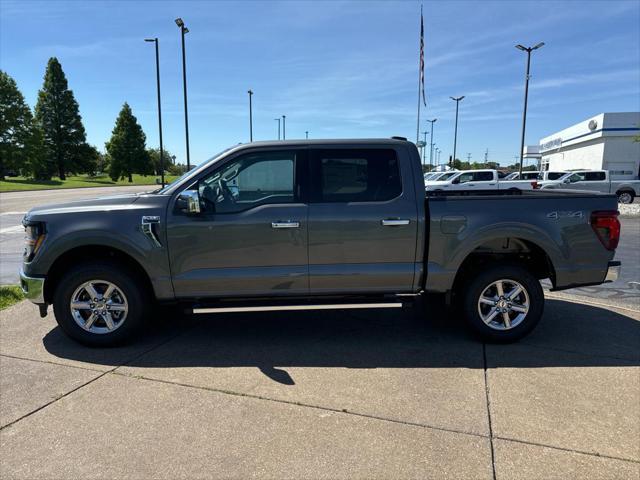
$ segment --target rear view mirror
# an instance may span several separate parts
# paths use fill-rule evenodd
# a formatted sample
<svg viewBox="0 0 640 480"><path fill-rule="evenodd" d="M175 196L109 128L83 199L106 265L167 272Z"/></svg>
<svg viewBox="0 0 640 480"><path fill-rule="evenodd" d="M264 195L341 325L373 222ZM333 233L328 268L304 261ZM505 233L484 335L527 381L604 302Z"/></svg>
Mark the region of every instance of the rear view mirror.
<svg viewBox="0 0 640 480"><path fill-rule="evenodd" d="M197 214L201 212L200 205L200 201L198 191L194 190L186 190L179 194L176 203L176 208L180 211L184 213L191 214Z"/></svg>

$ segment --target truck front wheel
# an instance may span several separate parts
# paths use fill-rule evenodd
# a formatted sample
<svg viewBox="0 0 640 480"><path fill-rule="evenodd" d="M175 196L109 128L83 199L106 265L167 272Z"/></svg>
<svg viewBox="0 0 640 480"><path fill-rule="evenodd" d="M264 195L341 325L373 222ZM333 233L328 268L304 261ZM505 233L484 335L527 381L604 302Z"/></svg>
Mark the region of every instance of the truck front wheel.
<svg viewBox="0 0 640 480"><path fill-rule="evenodd" d="M538 279L526 270L518 265L496 265L485 270L469 280L463 288L463 311L467 322L474 331L485 341L500 343L514 342L526 336L538 323L542 315L544 307L544 294Z"/></svg>
<svg viewBox="0 0 640 480"><path fill-rule="evenodd" d="M139 286L143 283L136 279L134 274L124 267L104 262L92 262L79 265L71 269L60 279L53 298L53 308L57 323L68 336L83 344L91 346L113 346L131 339L140 329L143 323L145 312L149 303L146 292Z"/></svg>

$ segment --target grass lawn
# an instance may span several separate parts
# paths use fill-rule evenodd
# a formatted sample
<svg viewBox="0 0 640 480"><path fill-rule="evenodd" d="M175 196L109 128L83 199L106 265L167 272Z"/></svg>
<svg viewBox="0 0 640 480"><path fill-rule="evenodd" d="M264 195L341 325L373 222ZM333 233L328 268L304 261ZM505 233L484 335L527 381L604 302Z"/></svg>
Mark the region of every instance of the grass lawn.
<svg viewBox="0 0 640 480"><path fill-rule="evenodd" d="M7 308L16 303L20 302L23 298L22 290L17 286L0 286L0 310Z"/></svg>
<svg viewBox="0 0 640 480"><path fill-rule="evenodd" d="M107 175L103 175L94 177L84 176L70 176L64 181L55 178L48 181L39 181L22 177L8 177L4 180L0 181L0 192L51 189L89 187L123 186L146 185L156 185L156 178L159 183L159 177L153 176L144 176L135 174L133 177L133 183L129 183L127 180L114 182ZM164 177L166 184L178 178L172 175L168 175Z"/></svg>

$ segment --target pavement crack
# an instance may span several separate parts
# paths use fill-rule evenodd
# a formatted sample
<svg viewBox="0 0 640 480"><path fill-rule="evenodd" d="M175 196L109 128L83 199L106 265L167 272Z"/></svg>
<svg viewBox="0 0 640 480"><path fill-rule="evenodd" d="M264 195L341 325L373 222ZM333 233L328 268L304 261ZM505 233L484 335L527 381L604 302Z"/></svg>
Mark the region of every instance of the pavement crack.
<svg viewBox="0 0 640 480"><path fill-rule="evenodd" d="M492 465L493 479L496 480L495 453L493 432L492 425L491 409L490 400L490 395L488 377L487 357L486 352L486 344L484 341L482 345L483 357L483 363L484 377L485 391L487 410L488 423L489 431L489 438L491 450L491 461Z"/></svg>
<svg viewBox="0 0 640 480"><path fill-rule="evenodd" d="M198 386L172 381L146 377L146 376L116 371L110 371L113 375L117 375L146 381L172 385L227 395L277 403L294 406L314 409L329 412L354 416L408 426L422 428L456 434L461 434L478 438L488 438L487 435L461 430L401 420L342 409L322 406L300 402L272 398L254 394L207 387Z"/></svg>
<svg viewBox="0 0 640 480"><path fill-rule="evenodd" d="M105 371L88 381L70 390L33 410L27 413L5 425L0 427L1 431L42 410L64 398L109 374L114 373L116 369L125 366L182 335L196 325L190 327L145 350L139 354L134 356L125 362ZM19 357L12 357L3 353L2 356L25 360L31 360L40 363L47 363L59 366L68 366L68 365L52 362L28 359L24 359ZM101 371L76 366L75 368L97 372Z"/></svg>
<svg viewBox="0 0 640 480"><path fill-rule="evenodd" d="M42 405L35 409L25 414L0 428L0 432L1 431L9 427L34 414L40 411L73 393L82 388L90 384L103 377L115 369L111 369L102 373L98 375L92 379L78 386Z"/></svg>
<svg viewBox="0 0 640 480"><path fill-rule="evenodd" d="M570 448L554 446L530 441L506 437L496 436L495 439L499 440L506 441L545 448L583 455L592 456L614 460L628 462L636 464L640 464L640 460L620 457L594 452L583 451Z"/></svg>
<svg viewBox="0 0 640 480"><path fill-rule="evenodd" d="M4 357L9 358L26 361L57 366L67 367L72 368L100 373L104 372L104 370L76 365L72 365L59 362L55 362L46 360L35 359L24 357L0 353L0 357Z"/></svg>

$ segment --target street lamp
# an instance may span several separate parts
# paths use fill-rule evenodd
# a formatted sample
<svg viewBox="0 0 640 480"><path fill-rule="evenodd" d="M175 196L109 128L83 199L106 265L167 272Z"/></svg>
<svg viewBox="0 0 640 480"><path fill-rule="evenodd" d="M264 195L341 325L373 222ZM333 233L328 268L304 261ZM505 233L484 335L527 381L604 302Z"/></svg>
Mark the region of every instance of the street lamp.
<svg viewBox="0 0 640 480"><path fill-rule="evenodd" d="M159 133L159 137L160 151L159 149L160 159L161 185L164 188L165 181L164 177L163 146L162 127L161 106L160 83L159 60L159 45L158 38L146 38L144 42L151 42L155 43L156 74L157 86L157 97L158 111Z"/></svg>
<svg viewBox="0 0 640 480"><path fill-rule="evenodd" d="M253 92L250 88L247 93L248 93L249 97L249 114L250 138L250 142L254 141L253 140L252 131L252 98Z"/></svg>
<svg viewBox="0 0 640 480"><path fill-rule="evenodd" d="M426 137L429 132L427 131L423 131L424 139L422 149L422 163L424 168L425 163L425 159L426 143Z"/></svg>
<svg viewBox="0 0 640 480"><path fill-rule="evenodd" d="M184 111L185 119L186 152L187 166L187 171L190 171L190 160L189 141L188 118L187 95L186 70L185 45L185 34L189 32L189 30L185 25L181 18L177 18L175 21L176 25L180 28L181 32L182 58L183 82Z"/></svg>
<svg viewBox="0 0 640 480"><path fill-rule="evenodd" d="M307 131L305 131L306 139L310 138L309 137L309 134L308 136L309 132Z"/></svg>
<svg viewBox="0 0 640 480"><path fill-rule="evenodd" d="M453 158L453 162L455 162L456 158L457 135L458 117L459 103L463 98L464 100L465 96L462 96L458 97L449 97L456 102L456 113L455 122L454 139Z"/></svg>
<svg viewBox="0 0 640 480"><path fill-rule="evenodd" d="M515 47L527 53L527 61L525 81L525 90L524 103L523 118L522 129L520 153L520 163L519 170L520 176L522 176L523 160L523 154L525 138L526 121L528 94L529 77L531 56L531 52L540 48L546 44L543 42L541 42L532 47L525 47L519 44Z"/></svg>
<svg viewBox="0 0 640 480"><path fill-rule="evenodd" d="M433 164L433 147L434 149L433 136L434 124L437 120L437 118L436 118L432 120L427 120L427 122L431 123L431 128L430 151L430 164Z"/></svg>
<svg viewBox="0 0 640 480"><path fill-rule="evenodd" d="M286 115L282 115L282 139L285 140L286 138Z"/></svg>
<svg viewBox="0 0 640 480"><path fill-rule="evenodd" d="M279 118L275 118L274 120L278 122L278 126L277 133L278 131L278 135L277 137L279 141L280 139L280 123L281 119Z"/></svg>

